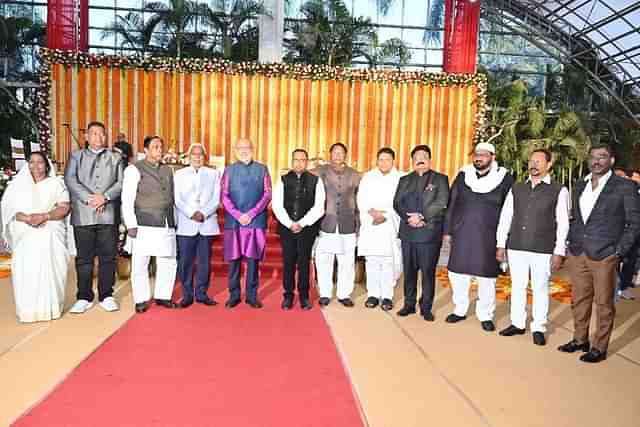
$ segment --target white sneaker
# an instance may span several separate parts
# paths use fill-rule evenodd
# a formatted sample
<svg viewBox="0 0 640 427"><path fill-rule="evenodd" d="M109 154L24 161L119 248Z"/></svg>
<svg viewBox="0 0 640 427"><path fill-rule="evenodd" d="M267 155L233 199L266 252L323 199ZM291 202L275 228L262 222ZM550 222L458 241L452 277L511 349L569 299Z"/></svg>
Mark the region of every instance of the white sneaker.
<svg viewBox="0 0 640 427"><path fill-rule="evenodd" d="M105 311L110 312L116 311L119 310L119 306L116 301L113 297L108 297L99 303L99 304Z"/></svg>
<svg viewBox="0 0 640 427"><path fill-rule="evenodd" d="M93 302L90 302L86 300L81 299L76 301L69 311L70 313L79 314L85 313L88 310L93 306Z"/></svg>
<svg viewBox="0 0 640 427"><path fill-rule="evenodd" d="M621 299L629 300L633 300L636 298L635 297L630 287L625 289L619 292L619 295Z"/></svg>

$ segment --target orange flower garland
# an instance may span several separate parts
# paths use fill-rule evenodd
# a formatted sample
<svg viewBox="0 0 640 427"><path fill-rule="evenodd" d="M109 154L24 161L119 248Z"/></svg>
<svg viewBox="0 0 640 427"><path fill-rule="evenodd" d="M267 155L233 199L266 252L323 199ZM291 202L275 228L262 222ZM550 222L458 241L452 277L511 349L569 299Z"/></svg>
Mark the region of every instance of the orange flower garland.
<svg viewBox="0 0 640 427"><path fill-rule="evenodd" d="M571 285L565 280L552 277L549 290L549 293L552 298L564 304L571 304ZM511 293L511 280L509 275L501 275L497 277L496 286L496 298L502 300L509 300ZM447 288L452 287L448 277L448 270L444 267L438 267L436 274L436 278L441 285ZM532 293L531 288L528 288L528 303L532 304ZM472 280L472 290L477 290L477 282L474 277Z"/></svg>

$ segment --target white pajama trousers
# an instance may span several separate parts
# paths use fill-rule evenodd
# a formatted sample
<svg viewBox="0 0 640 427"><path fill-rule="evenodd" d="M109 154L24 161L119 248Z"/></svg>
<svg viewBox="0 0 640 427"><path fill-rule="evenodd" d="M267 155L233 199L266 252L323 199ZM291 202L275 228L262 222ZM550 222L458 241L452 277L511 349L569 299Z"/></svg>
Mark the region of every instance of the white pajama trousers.
<svg viewBox="0 0 640 427"><path fill-rule="evenodd" d="M334 261L337 257L338 266L337 283L337 295L338 299L350 298L352 292L354 288L355 272L355 261L356 239L355 234L335 234L327 235L321 233L315 255L315 259L320 297L331 298L333 293L333 281ZM332 244L326 244L322 240L327 238L331 239ZM335 247L335 251L331 250L331 247Z"/></svg>
<svg viewBox="0 0 640 427"><path fill-rule="evenodd" d="M549 281L551 273L550 266L551 254L543 254L526 251L508 250L508 259L512 283L511 304L511 324L520 329L525 329L527 318L527 289L530 276L533 294L532 316L533 320L530 326L532 332L546 332L546 327L549 305Z"/></svg>
<svg viewBox="0 0 640 427"><path fill-rule="evenodd" d="M132 274L131 279L134 302L136 304L151 300L151 293L148 267L151 256L145 255L137 255L134 253L131 258L132 262ZM156 256L156 263L157 267L154 294L154 298L166 300L171 299L176 277L177 264L176 257L168 257Z"/></svg>
<svg viewBox="0 0 640 427"><path fill-rule="evenodd" d="M394 289L396 282L394 279L393 257L387 256L369 255L365 257L366 261L366 284L368 297L374 297L380 299L393 299Z"/></svg>
<svg viewBox="0 0 640 427"><path fill-rule="evenodd" d="M495 290L496 278L476 277L478 284L478 299L476 303L476 317L481 321L486 321L493 320L496 304L496 292ZM471 280L474 276L456 273L449 271L448 275L452 288L454 308L454 314L461 316L466 316L470 302L469 291Z"/></svg>

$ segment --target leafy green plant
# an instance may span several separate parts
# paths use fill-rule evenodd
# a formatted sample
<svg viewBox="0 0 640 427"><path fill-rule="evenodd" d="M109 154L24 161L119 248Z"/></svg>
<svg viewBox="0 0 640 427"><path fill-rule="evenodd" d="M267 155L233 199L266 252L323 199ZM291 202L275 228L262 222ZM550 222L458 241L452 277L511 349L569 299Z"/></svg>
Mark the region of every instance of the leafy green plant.
<svg viewBox="0 0 640 427"><path fill-rule="evenodd" d="M304 19L289 24L285 31L289 32L293 37L284 40L286 50L285 61L297 63L320 64L350 66L354 58L365 57L370 62L374 62L373 51L377 38L375 27L368 18L358 17L353 17L342 0L308 0L300 7L300 12Z"/></svg>
<svg viewBox="0 0 640 427"><path fill-rule="evenodd" d="M545 111L544 99L528 96L526 84L521 80L516 80L504 86L493 86L490 79L488 98L488 122L489 142L495 143L497 157L501 164L511 170L518 180L524 180L528 176L527 163L529 154L536 148L544 148L550 151L554 157L553 176L561 183L572 185L576 177L583 175L587 151L593 139L588 135L584 125L584 118L576 112L569 109L563 109L558 112Z"/></svg>

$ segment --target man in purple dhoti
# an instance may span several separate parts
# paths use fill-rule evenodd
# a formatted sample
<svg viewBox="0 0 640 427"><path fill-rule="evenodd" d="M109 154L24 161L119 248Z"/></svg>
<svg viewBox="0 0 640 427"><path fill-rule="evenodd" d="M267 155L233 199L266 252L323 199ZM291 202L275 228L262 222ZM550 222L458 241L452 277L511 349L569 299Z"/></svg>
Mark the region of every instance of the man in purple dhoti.
<svg viewBox="0 0 640 427"><path fill-rule="evenodd" d="M263 259L266 240L267 216L266 210L272 195L271 179L267 167L260 163L253 161L253 143L247 139L239 139L234 146L237 161L226 168L221 181L221 195L225 213L224 236L223 252L225 261L229 262L230 266L228 281L230 296L225 305L229 309L236 306L241 302L240 272L242 259L246 258L247 268L245 303L254 308L262 308L262 303L257 299L259 261Z"/></svg>

